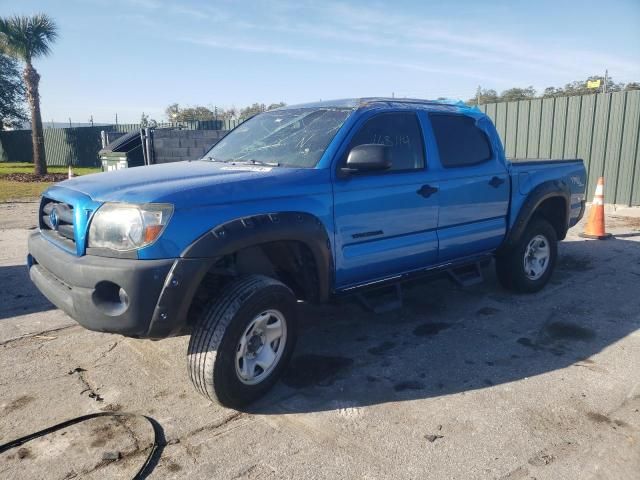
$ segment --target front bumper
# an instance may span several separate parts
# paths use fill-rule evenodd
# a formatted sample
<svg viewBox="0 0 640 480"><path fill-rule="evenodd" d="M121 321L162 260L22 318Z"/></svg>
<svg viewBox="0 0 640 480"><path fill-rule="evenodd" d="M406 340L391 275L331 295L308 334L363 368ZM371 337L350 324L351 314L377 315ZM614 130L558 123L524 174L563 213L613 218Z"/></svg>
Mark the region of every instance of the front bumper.
<svg viewBox="0 0 640 480"><path fill-rule="evenodd" d="M186 326L189 306L196 290L211 263L198 259L172 259L148 260L109 258L90 255L76 256L62 250L45 239L38 231L29 236L28 244L29 254L27 260L31 280L50 301L87 329L103 332L117 333L127 336L142 338L162 338L178 333Z"/></svg>

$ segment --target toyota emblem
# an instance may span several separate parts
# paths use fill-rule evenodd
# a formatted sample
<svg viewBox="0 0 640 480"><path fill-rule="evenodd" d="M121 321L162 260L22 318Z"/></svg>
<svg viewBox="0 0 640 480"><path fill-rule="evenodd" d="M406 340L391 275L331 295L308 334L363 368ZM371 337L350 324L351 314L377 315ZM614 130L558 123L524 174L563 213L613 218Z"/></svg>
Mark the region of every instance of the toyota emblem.
<svg viewBox="0 0 640 480"><path fill-rule="evenodd" d="M57 209L54 207L50 213L49 218L51 225L54 230L57 230L59 223L59 219Z"/></svg>

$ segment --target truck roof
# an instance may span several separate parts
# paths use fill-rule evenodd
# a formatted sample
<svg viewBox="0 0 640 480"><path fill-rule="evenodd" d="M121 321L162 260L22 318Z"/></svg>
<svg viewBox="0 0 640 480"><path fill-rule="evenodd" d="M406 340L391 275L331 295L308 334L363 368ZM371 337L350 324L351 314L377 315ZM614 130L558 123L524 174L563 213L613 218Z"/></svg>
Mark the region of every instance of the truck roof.
<svg viewBox="0 0 640 480"><path fill-rule="evenodd" d="M354 98L330 100L299 104L282 107L279 109L314 108L350 108L354 109L370 107L390 107L401 108L409 105L413 107L418 106L426 109L439 110L445 109L446 110L467 111L480 112L474 107L470 107L460 100L447 99L439 100L434 100L407 98L379 97L362 97L360 98Z"/></svg>

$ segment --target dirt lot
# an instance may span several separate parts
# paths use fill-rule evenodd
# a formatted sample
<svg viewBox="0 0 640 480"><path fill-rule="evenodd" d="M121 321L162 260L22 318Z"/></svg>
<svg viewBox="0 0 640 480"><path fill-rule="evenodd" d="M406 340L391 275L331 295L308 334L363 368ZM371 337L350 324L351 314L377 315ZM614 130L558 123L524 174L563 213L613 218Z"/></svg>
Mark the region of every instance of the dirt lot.
<svg viewBox="0 0 640 480"><path fill-rule="evenodd" d="M99 411L135 412L151 416L162 428L162 445L150 478L291 479L385 478L518 479L638 479L640 462L640 223L608 216L608 227L618 238L607 241L582 241L574 229L560 247L561 260L550 285L537 295L515 296L499 287L490 268L484 284L462 289L444 280L407 287L404 308L390 314L374 315L349 302L320 308L301 306L301 336L291 368L272 393L248 411L236 412L208 403L191 388L186 371L186 337L153 343L86 331L53 307L30 284L24 264L27 236L36 218L36 204L0 204L0 436L0 444L78 415ZM106 418L73 426L0 455L0 478L131 478L143 462L154 432L143 418Z"/></svg>

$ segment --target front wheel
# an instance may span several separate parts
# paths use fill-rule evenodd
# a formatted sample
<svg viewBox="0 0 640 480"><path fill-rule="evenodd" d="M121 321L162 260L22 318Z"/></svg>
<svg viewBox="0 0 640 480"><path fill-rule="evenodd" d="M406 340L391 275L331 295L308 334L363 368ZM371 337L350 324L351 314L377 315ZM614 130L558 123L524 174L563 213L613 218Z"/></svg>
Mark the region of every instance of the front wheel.
<svg viewBox="0 0 640 480"><path fill-rule="evenodd" d="M209 399L228 407L235 408L251 403L267 392L279 378L291 356L296 338L295 306L296 300L290 289L277 280L259 275L250 275L234 281L204 308L194 328L188 347L188 362L191 381L199 392Z"/></svg>
<svg viewBox="0 0 640 480"><path fill-rule="evenodd" d="M499 280L504 287L520 293L533 293L542 289L550 279L556 262L557 254L557 235L555 230L549 222L542 218L534 218L526 228L520 239L513 247L497 256L496 261L496 269Z"/></svg>

